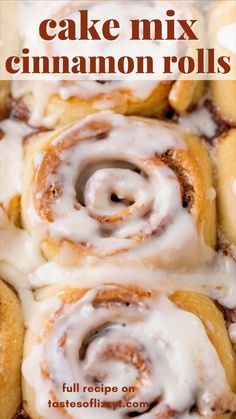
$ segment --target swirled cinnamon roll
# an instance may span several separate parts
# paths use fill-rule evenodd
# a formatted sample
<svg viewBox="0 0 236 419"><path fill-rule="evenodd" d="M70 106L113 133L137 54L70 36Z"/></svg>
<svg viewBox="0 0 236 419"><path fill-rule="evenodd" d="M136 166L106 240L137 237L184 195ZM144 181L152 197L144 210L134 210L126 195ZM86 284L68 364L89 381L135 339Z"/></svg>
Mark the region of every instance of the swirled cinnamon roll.
<svg viewBox="0 0 236 419"><path fill-rule="evenodd" d="M236 129L231 129L225 133L217 140L216 149L217 177L217 200L220 226L224 237L228 242L228 244L236 245L236 163Z"/></svg>
<svg viewBox="0 0 236 419"><path fill-rule="evenodd" d="M112 80L112 74L107 74L107 79L94 81L94 77L91 78L88 72L86 81L64 80L23 82L21 81L12 83L12 94L14 101L13 112L17 117L29 121L30 125L37 126L55 127L73 122L90 114L103 110L109 109L122 114L131 115L154 116L162 119L166 114L170 104L178 112L183 112L188 110L196 104L204 93L204 81L198 80L182 80L175 68L177 82L165 80L160 81L154 80L120 80L116 81ZM49 16L58 21L67 18L78 22L78 9L86 8L91 13L98 18L112 18L117 17L123 26L119 38L119 52L113 42L104 43L100 41L80 44L79 54L93 56L95 49L97 56L109 57L119 55L120 51L126 50L126 44L130 38L128 26L124 24L132 19L146 18L152 21L154 17L161 19L164 25L166 16L165 11L172 5L178 16L182 18L197 16L199 24L195 30L197 34L203 31L203 19L199 12L191 5L181 7L171 2L148 2L135 4L131 2L124 9L116 2L84 2L86 3L68 0L63 2L48 2L48 7L42 9L41 7L31 8L33 16L27 16L27 30L24 34L23 44L30 48L31 54L55 57L61 54L61 41L57 39L43 44L36 30L38 23ZM162 61L168 50L171 56L181 54L183 46L174 41L161 42L150 40L148 44L148 49L156 58L158 63ZM76 41L74 51L69 41L67 55L78 55ZM141 53L134 42L133 47L137 56ZM97 75L103 72L97 69ZM33 23L28 25L29 19ZM21 30L25 32L25 27Z"/></svg>
<svg viewBox="0 0 236 419"><path fill-rule="evenodd" d="M229 339L222 315L211 299L198 293L178 292L169 297L155 291L110 284L88 289L63 288L55 295L53 289L45 289L38 297L38 312L26 336L23 370L23 397L26 411L32 419L41 418L81 418L88 414L90 418L126 418L139 416L145 418L170 418L198 416L212 418L223 418L225 412L229 418L236 409L236 371L235 354ZM103 390L116 387L116 391Z"/></svg>
<svg viewBox="0 0 236 419"><path fill-rule="evenodd" d="M177 266L198 264L210 257L211 251L207 246L214 247L215 241L215 205L210 193L212 185L211 163L203 143L198 139L174 124L133 117L125 117L109 111L88 117L61 130L33 137L27 150L22 203L22 211L24 226L31 233L38 235L43 253L48 259L52 259L59 251L73 263L80 263L88 257L101 260L108 259L122 263L133 262L145 263L157 266Z"/></svg>
<svg viewBox="0 0 236 419"><path fill-rule="evenodd" d="M23 340L24 330L20 307L19 301L13 291L0 279L0 397L1 419L11 419L19 407L21 402L21 366L23 346Z"/></svg>
<svg viewBox="0 0 236 419"><path fill-rule="evenodd" d="M236 126L236 82L235 78L236 72L236 44L235 40L236 28L236 10L234 2L228 1L219 1L213 3L210 8L209 19L209 37L211 44L215 47L219 54L227 56L231 53L232 80L219 80L211 81L210 85L213 104L219 117L231 125Z"/></svg>

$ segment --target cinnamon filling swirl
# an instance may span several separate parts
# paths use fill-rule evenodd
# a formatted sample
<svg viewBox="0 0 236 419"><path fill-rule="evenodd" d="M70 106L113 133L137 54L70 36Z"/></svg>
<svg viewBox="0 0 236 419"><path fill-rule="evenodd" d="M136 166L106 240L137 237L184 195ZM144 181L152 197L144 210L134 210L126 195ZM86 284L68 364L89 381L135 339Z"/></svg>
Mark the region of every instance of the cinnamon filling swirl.
<svg viewBox="0 0 236 419"><path fill-rule="evenodd" d="M109 403L121 401L122 405L111 411L115 418L144 417L169 418L197 412L201 416L206 415L210 417L236 409L236 400L226 379L226 362L221 357L216 339L211 337L210 329L216 327L218 320L218 312L211 300L196 293L178 292L169 298L156 292L110 284L86 290L66 289L53 297L41 301L41 320L43 327L31 344L31 349L23 364L23 373L25 381L25 397L28 398L28 387L32 387L35 393L37 410L41 415L50 419L52 411L44 401L50 396L55 403L64 400L66 396L62 390L63 383L78 383L82 386L118 387L115 394L102 392L101 400L109 404L106 409L90 409L90 417L98 419L111 412ZM82 417L87 411L82 409L77 413L71 407L55 407L58 412L62 412L69 418ZM135 403L146 400L148 407L139 408L127 407L127 401ZM96 397L96 393L81 391L80 400L85 403L90 397ZM226 330L222 331L221 341L227 338ZM77 394L70 393L70 400L75 400ZM121 392L123 387L134 390L127 392ZM236 362L231 358L230 363Z"/></svg>
<svg viewBox="0 0 236 419"><path fill-rule="evenodd" d="M48 238L43 250L47 257L47 247L54 248L65 244L78 258L80 254L101 258L125 256L129 259L135 248L139 252L144 251L144 256L140 252L139 257L153 263L162 264L163 256L159 257L169 243L169 252L176 255L172 258L173 263L184 258L177 250L170 251L176 239L181 241L178 248L183 249L192 242L193 246L192 254L199 255L198 262L204 257L202 250L209 257L199 233L204 227L209 232L203 208L209 188L204 180L206 175L190 148L200 145L195 138L190 138L175 125L136 118L127 118L110 113L101 113L63 130L59 133L45 134L45 139L32 155L31 173L25 175L32 180L27 189L25 197L28 208L24 213L25 226L31 227L40 225ZM206 152L200 143L202 158L208 159ZM213 214L212 224L214 219L214 203L208 203ZM186 231L180 240L178 230Z"/></svg>

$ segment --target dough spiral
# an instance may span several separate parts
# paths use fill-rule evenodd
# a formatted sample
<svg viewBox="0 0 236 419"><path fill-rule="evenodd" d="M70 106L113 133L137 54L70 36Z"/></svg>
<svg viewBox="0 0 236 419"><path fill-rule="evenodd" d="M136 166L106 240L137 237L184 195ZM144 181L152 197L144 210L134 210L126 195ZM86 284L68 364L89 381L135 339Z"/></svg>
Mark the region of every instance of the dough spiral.
<svg viewBox="0 0 236 419"><path fill-rule="evenodd" d="M103 260L108 258L123 263L135 261L160 266L175 266L199 263L211 256L205 245L214 247L215 239L215 212L214 201L209 199L209 190L212 184L211 166L208 154L201 141L180 129L177 125L145 119L121 116L108 112L89 117L62 130L32 138L26 157L26 163L22 210L24 226L32 234L38 235L44 255L49 259L55 257L62 248L70 251L64 253L72 263L80 263L87 257Z"/></svg>
<svg viewBox="0 0 236 419"><path fill-rule="evenodd" d="M60 401L89 402L92 397L105 401L122 401L122 407L112 410L113 418L133 417L137 414L144 418L168 418L193 413L213 418L236 410L236 396L233 392L236 384L235 369L235 355L229 340L222 314L210 299L200 294L188 292L177 292L169 298L154 291L145 291L136 287L126 287L114 284L87 289L66 288L57 290L49 288L38 294L39 308L37 320L32 323L26 338L25 355L23 366L24 383L23 388L27 411L33 419L57 417L80 418L86 414L91 418L109 417L112 411L108 408L82 408L59 405ZM62 389L63 383L78 383L82 386L117 386L119 391L107 395L84 391L65 393ZM148 401L148 408L135 409L126 407L127 400L134 402ZM124 386L135 389L124 394L121 390ZM54 401L54 407L49 407L48 400Z"/></svg>

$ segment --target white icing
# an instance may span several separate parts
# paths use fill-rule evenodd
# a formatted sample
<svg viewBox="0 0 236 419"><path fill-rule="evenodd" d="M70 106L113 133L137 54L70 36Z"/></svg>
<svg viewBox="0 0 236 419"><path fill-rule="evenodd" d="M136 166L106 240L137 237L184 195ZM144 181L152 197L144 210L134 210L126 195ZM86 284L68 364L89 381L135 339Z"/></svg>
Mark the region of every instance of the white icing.
<svg viewBox="0 0 236 419"><path fill-rule="evenodd" d="M14 267L21 273L26 274L30 272L43 262L43 258L41 257L37 243L33 240L35 239L31 237L23 230L18 228L12 223L8 219L5 213L0 208L0 263L6 263Z"/></svg>
<svg viewBox="0 0 236 419"><path fill-rule="evenodd" d="M219 30L217 34L217 40L219 44L228 50L236 54L236 22L231 23L226 25L223 25Z"/></svg>
<svg viewBox="0 0 236 419"><path fill-rule="evenodd" d="M85 81L73 82L68 81L63 83L61 82L55 82L52 88L54 92L58 93L62 99L67 100L72 97L79 97L83 99L89 99L98 97L97 105L101 108L110 108L112 105L112 93L119 91L119 90L125 94L125 91L131 91L133 95L140 99L145 99L151 94L153 90L157 85L159 81L114 81L110 80L109 83L102 84L95 81ZM99 101L99 94L110 94L111 96L110 100L106 102L103 100ZM116 103L113 98L113 104L117 104Z"/></svg>
<svg viewBox="0 0 236 419"><path fill-rule="evenodd" d="M11 198L18 194L21 194L22 188L23 157L23 138L31 132L30 128L23 123L9 119L0 122L0 130L3 130L4 134L0 141L0 201L6 208Z"/></svg>
<svg viewBox="0 0 236 419"><path fill-rule="evenodd" d="M35 153L34 158L34 164L36 167L40 165L42 163L44 156L44 154L42 153Z"/></svg>
<svg viewBox="0 0 236 419"><path fill-rule="evenodd" d="M95 286L101 283L108 283L113 282L132 285L139 285L145 289L155 289L169 295L173 294L176 290L183 290L199 292L219 301L225 307L232 308L236 308L236 264L231 258L219 253L211 265L189 272L184 271L177 272L152 269L144 266L120 266L109 264L100 264L84 266L79 269L76 267L63 266L55 262L49 262L42 265L29 275L29 282L34 287L40 287L59 284L61 286L69 285L73 287L78 287Z"/></svg>
<svg viewBox="0 0 236 419"><path fill-rule="evenodd" d="M236 178L235 178L232 183L232 191L235 196L236 196Z"/></svg>
<svg viewBox="0 0 236 419"><path fill-rule="evenodd" d="M211 201L215 200L216 196L216 192L215 188L211 187L210 187L207 192L207 197L209 201Z"/></svg>
<svg viewBox="0 0 236 419"><path fill-rule="evenodd" d="M235 409L236 399L232 394L227 383L224 370L200 320L194 315L178 308L162 294L150 301L144 299L138 305L122 306L115 304L111 310L109 306L93 307L92 301L101 287L88 292L81 300L63 306L62 312L58 311L58 297L52 297L41 302L42 310L48 315L47 319L55 318L53 329L44 336L42 327L37 335L43 339L34 344L23 364L23 374L27 382L36 391L36 408L39 414L48 419L60 417L58 411L47 406L51 389L58 401L87 401L91 398L98 397L98 393L62 393L62 383L72 384L77 382L81 385L94 385L93 378L99 378L104 385L133 386L136 379L141 381L138 391L133 397L134 401L146 401L150 403L161 396L161 401L148 413L143 413L144 419L150 419L167 406L181 414L187 412L195 403L200 414L207 415L215 414L214 408L218 408L220 412L228 401L227 409ZM123 345L138 347L145 361L146 369L137 369L129 359L125 361L116 357ZM106 333L100 333L89 342L85 359L81 359L78 355L85 335L105 325ZM86 409L81 408L79 412L89 418L111 418L110 409ZM116 394L102 395L102 400L113 401L122 399L124 395L120 386ZM123 418L130 410L126 408L117 408L112 414L113 418ZM72 418L78 417L77 410L69 407L65 409ZM110 346L116 349L108 360L103 355ZM48 379L41 371L41 365L48 370Z"/></svg>
<svg viewBox="0 0 236 419"><path fill-rule="evenodd" d="M36 300L35 296L32 291L28 288L24 288L19 290L18 294L21 301L23 313L24 322L25 326L31 329L37 335L43 327L45 322L49 317L53 311L55 311L60 308L61 302L59 298L55 297L47 300L47 304L42 304Z"/></svg>
<svg viewBox="0 0 236 419"><path fill-rule="evenodd" d="M22 285L20 288L18 283L14 284L16 289L18 289L18 295L20 299L21 303L21 308L25 327L29 327L31 322L35 324L36 324L36 319L38 318L39 314L37 308L37 304L35 301L33 291L29 288L29 284L27 284L23 289ZM42 323L40 321L38 324L38 330L41 330L39 329ZM42 319L42 315L40 311L40 315Z"/></svg>
<svg viewBox="0 0 236 419"><path fill-rule="evenodd" d="M108 112L103 112L94 116L90 116L59 134L53 141L53 146L57 147L66 138L78 132L87 141L77 141L75 146L61 153L61 162L56 174L47 176L46 184L53 185L60 181L62 193L53 200L52 207L55 221L48 223L40 220L34 205L35 201L32 196L26 219L34 230L39 225L50 232L51 237L57 240L69 239L76 243L88 243L96 248L95 257L111 256L122 262L131 260L152 262L157 257L166 265L188 262L193 265L212 258L212 251L204 246L203 240L195 224L195 216L182 207L181 191L178 180L174 172L160 161L156 164L150 160L170 149L183 150L187 147L182 137L182 132L160 124L156 125L142 120L128 118ZM94 122L111 126L105 139L94 139L95 133L90 127ZM76 189L82 191L79 195L83 196L84 204L77 207ZM139 245L134 236L141 233L149 238ZM45 158L37 155L37 166L34 170L39 170ZM113 193L123 201L116 203L112 202L111 197ZM43 191L38 191L37 200L41 199ZM118 221L110 222L110 217L117 217ZM100 221L101 217L106 217L106 221ZM139 169L142 173L137 173L133 170ZM105 233L101 233L101 227Z"/></svg>
<svg viewBox="0 0 236 419"><path fill-rule="evenodd" d="M200 107L190 113L185 114L180 116L179 119L179 124L194 134L198 135L199 136L203 136L209 138L213 138L216 132L217 126L213 119L211 114L209 110L204 107Z"/></svg>
<svg viewBox="0 0 236 419"><path fill-rule="evenodd" d="M14 287L17 292L20 292L21 290L28 289L31 287L26 274L18 270L17 267L10 264L1 260L0 265L0 277L4 279L6 281L13 287Z"/></svg>

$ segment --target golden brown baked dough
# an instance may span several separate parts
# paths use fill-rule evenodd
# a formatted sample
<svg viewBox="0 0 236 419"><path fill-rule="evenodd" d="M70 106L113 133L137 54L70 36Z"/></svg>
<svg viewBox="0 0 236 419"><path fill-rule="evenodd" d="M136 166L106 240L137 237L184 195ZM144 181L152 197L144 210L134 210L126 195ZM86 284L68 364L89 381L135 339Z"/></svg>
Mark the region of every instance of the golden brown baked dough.
<svg viewBox="0 0 236 419"><path fill-rule="evenodd" d="M173 85L170 92L169 97L169 102L172 108L179 114L181 114L191 110L200 100L204 94L206 88L204 80L177 80Z"/></svg>
<svg viewBox="0 0 236 419"><path fill-rule="evenodd" d="M235 78L236 70L236 56L231 53L232 57L231 64L231 68L233 68L234 74L231 80L216 80L210 82L210 87L213 104L218 115L221 119L234 126L236 125L236 82ZM209 38L211 45L214 45L219 55L229 55L229 51L217 42L217 35L222 27L234 23L236 19L235 1L218 1L211 5L208 19L209 25Z"/></svg>
<svg viewBox="0 0 236 419"><path fill-rule="evenodd" d="M6 213L7 213L9 220L11 220L17 227L21 227L21 195L19 194L17 194L9 201Z"/></svg>
<svg viewBox="0 0 236 419"><path fill-rule="evenodd" d="M217 201L220 227L225 238L230 244L236 245L236 129L231 129L225 133L217 140L216 151L217 175Z"/></svg>
<svg viewBox="0 0 236 419"><path fill-rule="evenodd" d="M23 345L24 328L21 313L20 304L14 292L0 279L0 395L1 419L11 419L21 405L21 365Z"/></svg>

